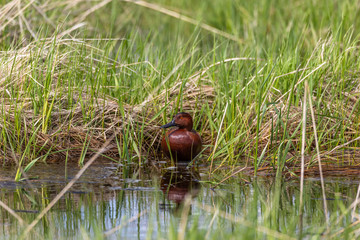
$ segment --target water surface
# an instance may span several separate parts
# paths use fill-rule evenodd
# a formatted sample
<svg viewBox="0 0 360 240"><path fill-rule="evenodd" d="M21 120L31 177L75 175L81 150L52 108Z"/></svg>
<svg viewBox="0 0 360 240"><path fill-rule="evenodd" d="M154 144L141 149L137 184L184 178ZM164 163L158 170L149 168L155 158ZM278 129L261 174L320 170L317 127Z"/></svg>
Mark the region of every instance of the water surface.
<svg viewBox="0 0 360 240"><path fill-rule="evenodd" d="M36 226L28 237L33 238L73 239L101 237L116 227L120 228L109 235L109 239L153 239L162 238L167 239L177 235L182 226L180 220L186 216L186 233L215 238L236 235L239 239L267 238L269 234L266 229L295 238L300 233L299 224L299 192L300 186L298 178L289 179L270 177L253 178L245 175L234 177L213 189L215 183L222 179L221 173L209 180L206 168L195 170L157 169L141 169L137 170L114 163L100 162L91 166L74 186L61 199ZM17 170L13 168L0 168L0 200L6 204L29 224L37 215L62 189L80 169L77 165L45 164L38 164L25 175L27 179L19 182L13 180ZM341 221L330 230L335 233L344 229L354 221L347 208L354 201L359 183L359 178L327 177L325 181L328 213L332 222ZM303 223L302 233L306 237L320 237L326 230L324 209L319 178L311 177L305 180ZM0 228L0 239L17 239L23 229L13 216L1 207ZM188 196L193 202L186 210L184 215L183 201Z"/></svg>

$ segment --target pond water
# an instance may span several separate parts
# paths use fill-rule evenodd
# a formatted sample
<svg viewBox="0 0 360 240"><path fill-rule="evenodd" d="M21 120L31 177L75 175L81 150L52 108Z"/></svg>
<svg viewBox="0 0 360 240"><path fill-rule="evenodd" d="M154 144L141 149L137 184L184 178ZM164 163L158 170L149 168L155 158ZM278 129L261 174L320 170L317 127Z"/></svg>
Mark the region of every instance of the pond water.
<svg viewBox="0 0 360 240"><path fill-rule="evenodd" d="M195 170L173 169L142 169L138 170L108 162L99 162L92 165L77 182L41 220L25 239L84 239L103 238L105 233L108 239L201 239L205 238L212 239L235 237L235 239L267 239L271 237L283 239L298 238L301 233L304 238L321 238L324 234L337 238L353 238L356 234L356 216L349 207L355 199L360 178L325 178L325 185L329 223L326 223L320 182L318 178L306 178L304 190L304 202L303 215L300 222L299 200L300 184L298 178L289 179L270 177L261 177L255 178L245 175L234 177L214 188L216 182L220 181L225 176L220 173L209 179L207 167ZM36 217L75 175L80 169L77 165L45 164L37 164L26 175L27 179L16 183L13 179L16 173L15 168L0 168L0 200L12 209L24 220L25 224L30 224ZM0 208L0 239L18 239L24 229L16 219L3 208ZM354 212L360 214L358 208ZM183 204L185 198L187 203Z"/></svg>

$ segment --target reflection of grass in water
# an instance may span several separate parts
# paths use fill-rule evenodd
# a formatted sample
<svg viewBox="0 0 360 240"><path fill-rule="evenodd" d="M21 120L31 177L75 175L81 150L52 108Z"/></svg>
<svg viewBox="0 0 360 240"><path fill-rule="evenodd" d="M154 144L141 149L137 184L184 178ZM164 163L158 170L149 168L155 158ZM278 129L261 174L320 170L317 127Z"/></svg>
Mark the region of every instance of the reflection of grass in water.
<svg viewBox="0 0 360 240"><path fill-rule="evenodd" d="M95 192L84 194L67 194L41 221L29 234L25 239L31 239L40 237L62 239L75 239L88 237L92 239L96 236L102 240L104 232L109 232L112 228L121 227L112 233L111 237L132 239L151 235L158 239L177 239L182 236L186 239L203 238L207 236L211 239L216 239L222 236L228 238L234 237L238 239L260 239L273 237L277 239L290 239L299 237L299 189L297 180L286 182L282 180L260 178L249 184L244 185L238 184L238 179L234 179L231 183L213 191L204 185L197 198L193 200L189 206L183 206L173 212L171 208L163 209L159 208L160 203L169 203L163 197L161 191L109 191L105 189ZM326 184L329 196L328 205L330 217L330 227L327 228L323 213L321 186L318 181L305 181L303 236L318 238L323 237L327 239L336 234L337 239L353 239L357 229L356 225L351 226L352 220L350 212L346 210L354 198L347 197L356 195L356 185L333 181ZM6 198L12 202L10 206L15 209L40 209L45 206L34 206L20 194L19 198L3 192L1 200L6 202ZM1 232L1 238L10 235L14 238L20 235L23 229L17 221L13 221ZM37 215L33 213L18 212L19 216L27 223L31 222ZM54 191L49 188L44 187L38 190L44 194L44 198L53 198ZM11 217L7 212L2 210L1 215L4 223L11 221ZM40 202L45 200L38 195L36 201ZM177 207L172 202L172 208ZM183 233L178 231L185 229Z"/></svg>

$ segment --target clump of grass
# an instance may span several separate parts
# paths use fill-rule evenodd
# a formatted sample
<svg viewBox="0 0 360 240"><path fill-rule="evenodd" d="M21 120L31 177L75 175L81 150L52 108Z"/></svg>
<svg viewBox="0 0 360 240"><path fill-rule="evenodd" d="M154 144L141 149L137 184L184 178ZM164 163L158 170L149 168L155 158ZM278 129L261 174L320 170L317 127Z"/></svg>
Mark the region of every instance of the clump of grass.
<svg viewBox="0 0 360 240"><path fill-rule="evenodd" d="M4 52L2 69L12 69L3 80L3 86L7 86L3 93L3 117L4 121L2 138L5 143L2 148L4 159L16 162L20 165L32 159L53 161L63 161L67 159L77 159L81 156L81 160L97 151L102 145L105 140L115 132L119 133L116 140L107 150L108 156L119 156L132 162L135 156L143 162L141 155L145 152L151 152L157 142L153 137L161 133L158 128L161 120L160 115L166 108L159 109L159 111L143 111L144 107L154 106L164 99L185 94L181 101L187 101L183 105L179 99L166 105L170 107L190 110L193 104L202 104L202 100L208 103L213 97L212 86L201 88L196 86L200 73L196 73L192 78L178 83L169 89L160 91L156 97L151 95L136 104L127 104L121 99L129 97L123 93L125 86L118 87L118 75L133 73L138 70L142 71L155 70L148 62L129 64L121 64L115 61L106 64L107 59L97 60L97 58L107 58L105 51L87 44L83 41L63 41L55 37L52 39L45 39L38 44L34 43L17 51L14 50L15 56ZM78 52L71 49L81 49L82 58L75 57ZM21 55L20 61L16 61L17 54ZM163 80L163 85L169 79L170 75ZM17 81L19 77L18 73L22 75L21 82ZM111 90L116 92L111 94L106 93ZM51 61L51 65L47 65L47 61ZM97 61L95 68L93 61ZM117 101L116 96L122 101ZM91 59L88 63L85 59ZM169 92L173 95L168 96Z"/></svg>
<svg viewBox="0 0 360 240"><path fill-rule="evenodd" d="M2 99L1 114L1 143L2 163L33 164L37 161L66 161L74 159L82 165L86 158L94 154L113 133L119 133L104 154L108 157L140 165L159 158L158 146L161 133L157 127L179 111L188 111L195 116L195 127L203 137L206 148L201 159L211 164L211 173L226 165L235 165L247 158L256 171L263 166L281 166L279 159L284 159L288 165L297 165L301 144L301 110L303 106L304 80L308 81L315 114L319 149L323 155L338 155L341 146L355 150L353 157L358 154L359 134L359 81L358 60L359 22L352 10L357 4L347 1L325 5L320 2L309 1L303 4L294 0L291 5L283 0L270 2L260 0L253 3L215 1L206 5L198 3L191 7L184 1L168 5L161 3L100 1L96 3L81 1L71 3L58 1L24 4L18 1L11 1L1 8L1 18L0 87ZM315 148L313 125L307 124L306 152L309 156ZM338 164L350 164L347 159L332 161ZM323 9L321 15L316 9Z"/></svg>

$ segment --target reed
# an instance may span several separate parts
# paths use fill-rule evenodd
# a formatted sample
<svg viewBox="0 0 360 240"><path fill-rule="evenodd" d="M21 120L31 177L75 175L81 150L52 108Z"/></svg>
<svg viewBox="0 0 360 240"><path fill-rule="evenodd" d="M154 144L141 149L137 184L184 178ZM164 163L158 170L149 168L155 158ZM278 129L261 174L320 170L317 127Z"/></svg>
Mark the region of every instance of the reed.
<svg viewBox="0 0 360 240"><path fill-rule="evenodd" d="M0 49L1 135L1 164L17 164L19 168L17 180L21 178L22 169L28 169L39 161L76 161L81 165L99 150L104 142L115 132L119 133L103 155L112 160L141 165L160 159L159 140L162 132L157 128L179 111L187 111L194 115L195 127L203 137L206 146L199 160L211 164L210 175L225 166L244 165L246 158L256 173L259 168L270 166L276 168L283 165L300 166L300 149L305 140L309 167L316 163L312 151L319 150L318 155L334 166L356 165L351 159L359 156L359 65L358 61L359 20L353 10L358 8L356 1L336 1L326 4L319 1L256 0L251 2L215 1L205 3L197 2L190 5L186 2L105 1L91 2L80 0L72 3L55 0L50 2L20 1L3 2L0 12ZM301 126L304 90L308 81L313 123L306 125L306 139L302 139ZM279 158L286 152L285 156L279 166Z"/></svg>

